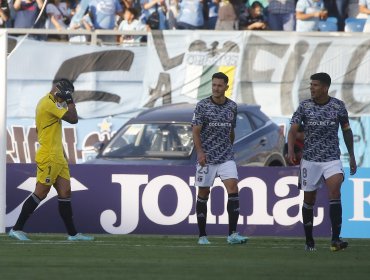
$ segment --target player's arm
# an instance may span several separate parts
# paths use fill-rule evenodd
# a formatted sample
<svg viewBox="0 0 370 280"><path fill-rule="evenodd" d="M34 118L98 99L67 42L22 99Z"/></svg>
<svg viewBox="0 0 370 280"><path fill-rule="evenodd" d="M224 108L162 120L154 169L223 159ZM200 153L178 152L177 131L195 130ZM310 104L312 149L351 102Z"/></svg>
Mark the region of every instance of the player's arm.
<svg viewBox="0 0 370 280"><path fill-rule="evenodd" d="M194 144L197 154L197 158L200 165L203 166L206 164L206 156L203 150L200 136L202 127L201 125L193 125L192 128L193 140Z"/></svg>
<svg viewBox="0 0 370 280"><path fill-rule="evenodd" d="M230 132L230 138L231 144L233 144L235 139L235 130L233 127Z"/></svg>
<svg viewBox="0 0 370 280"><path fill-rule="evenodd" d="M73 103L67 103L68 111L63 115L62 120L63 120L71 124L75 124L78 123L78 116L75 104Z"/></svg>
<svg viewBox="0 0 370 280"><path fill-rule="evenodd" d="M63 80L58 81L54 87L55 92L55 96L60 100L65 101L68 109L66 113L63 115L62 120L72 124L76 124L78 121L78 117L72 94L74 91L74 87L71 81L65 79L61 79Z"/></svg>
<svg viewBox="0 0 370 280"><path fill-rule="evenodd" d="M288 133L288 154L287 158L288 160L291 164L295 164L296 160L296 157L294 151L294 145L296 141L298 130L300 125L296 123L292 123Z"/></svg>
<svg viewBox="0 0 370 280"><path fill-rule="evenodd" d="M354 153L353 136L352 130L351 129L349 123L348 123L344 125L343 124L342 129L343 137L345 144L347 148L350 159L350 174L353 175L356 173L357 169L357 165Z"/></svg>

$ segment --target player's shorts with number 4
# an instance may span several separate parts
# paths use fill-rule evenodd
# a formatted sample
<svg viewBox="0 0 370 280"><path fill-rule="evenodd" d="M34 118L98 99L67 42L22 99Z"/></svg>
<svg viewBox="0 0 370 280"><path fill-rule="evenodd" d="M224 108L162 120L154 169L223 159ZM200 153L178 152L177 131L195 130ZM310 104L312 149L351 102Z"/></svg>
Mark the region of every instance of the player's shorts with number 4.
<svg viewBox="0 0 370 280"><path fill-rule="evenodd" d="M327 162L316 162L308 161L303 159L301 162L299 180L300 186L303 191L314 191L320 188L324 185L324 181L330 177L336 174L342 173L344 177L344 172L342 164L340 160L336 160Z"/></svg>
<svg viewBox="0 0 370 280"><path fill-rule="evenodd" d="M216 177L220 177L222 181L233 178L234 179L238 179L237 167L234 160L230 160L220 164L207 164L204 166L197 164L196 169L197 169L195 179L195 185L199 187L208 187L212 186Z"/></svg>
<svg viewBox="0 0 370 280"><path fill-rule="evenodd" d="M47 162L37 163L37 182L39 182L45 185L50 185L50 186L54 184L58 176L62 177L68 180L70 180L70 176L68 164L67 162L63 163L56 163L52 161L45 161Z"/></svg>

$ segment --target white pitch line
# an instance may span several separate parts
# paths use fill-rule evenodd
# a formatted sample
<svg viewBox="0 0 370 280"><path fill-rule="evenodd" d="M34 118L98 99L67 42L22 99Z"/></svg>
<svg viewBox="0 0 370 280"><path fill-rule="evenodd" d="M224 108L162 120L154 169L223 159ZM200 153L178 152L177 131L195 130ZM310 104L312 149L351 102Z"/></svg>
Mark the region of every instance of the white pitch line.
<svg viewBox="0 0 370 280"><path fill-rule="evenodd" d="M80 245L84 244L85 245L104 246L109 247L107 246L124 247L151 247L174 248L205 248L210 249L214 248L237 247L248 247L248 244L243 244L227 245L229 244L221 245L209 245L205 246L194 244L196 245L185 245L177 244L179 245L174 244L170 245L161 245L139 244L135 244L115 243L100 241L87 241L89 242L80 241L74 242L76 241L31 241L23 242L15 241L13 242L9 242L10 244L26 246L41 245L74 245L76 244ZM290 249L297 248L297 245L291 246L276 246L270 247L272 246L254 246L250 246L251 247L261 249Z"/></svg>

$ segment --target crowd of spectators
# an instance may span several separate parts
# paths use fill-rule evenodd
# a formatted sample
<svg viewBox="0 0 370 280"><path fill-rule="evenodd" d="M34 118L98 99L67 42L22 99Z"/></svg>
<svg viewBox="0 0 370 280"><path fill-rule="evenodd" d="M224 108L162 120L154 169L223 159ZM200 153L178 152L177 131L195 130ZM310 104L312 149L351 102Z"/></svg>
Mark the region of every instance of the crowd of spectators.
<svg viewBox="0 0 370 280"><path fill-rule="evenodd" d="M346 31L346 23L348 19L361 18L365 24L363 28L364 32L370 32L370 0L48 0L45 4L45 0L0 0L0 27L7 28L42 28L58 30L73 29L71 30L83 29L90 30L99 29L127 31L132 30L149 31L154 29L165 30L171 29L246 30L303 31L334 31L336 30L324 30L321 23L329 20L334 23L337 31ZM122 42L130 42L137 41L141 37L124 36L117 38L110 36L111 40ZM85 40L84 36L73 36L70 40L81 41Z"/></svg>

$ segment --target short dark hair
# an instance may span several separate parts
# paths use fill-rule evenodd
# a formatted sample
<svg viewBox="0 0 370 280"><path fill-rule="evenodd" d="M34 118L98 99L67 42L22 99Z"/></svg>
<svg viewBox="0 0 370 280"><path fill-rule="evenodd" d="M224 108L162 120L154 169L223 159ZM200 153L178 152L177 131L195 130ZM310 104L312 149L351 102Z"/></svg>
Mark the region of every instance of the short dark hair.
<svg viewBox="0 0 370 280"><path fill-rule="evenodd" d="M323 72L319 72L321 73L318 73L311 75L310 79L313 80L317 80L326 85L329 86L331 85L331 76L330 78L329 74Z"/></svg>
<svg viewBox="0 0 370 280"><path fill-rule="evenodd" d="M251 5L250 7L253 8L255 8L259 6L259 7L263 9L263 4L262 6L261 2L257 1L254 1Z"/></svg>
<svg viewBox="0 0 370 280"><path fill-rule="evenodd" d="M55 87L59 89L57 90L62 90L67 91L74 92L74 86L73 84L70 80L63 78L56 81L55 82Z"/></svg>
<svg viewBox="0 0 370 280"><path fill-rule="evenodd" d="M137 9L136 9L132 7L128 7L127 9L126 7L126 11L129 11L132 15L133 13L133 15L136 20L138 16L138 12Z"/></svg>
<svg viewBox="0 0 370 280"><path fill-rule="evenodd" d="M227 75L222 72L216 72L218 73L214 73L212 76L212 81L214 78L219 79L223 79L226 85L227 84L228 84L229 79Z"/></svg>

